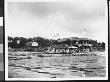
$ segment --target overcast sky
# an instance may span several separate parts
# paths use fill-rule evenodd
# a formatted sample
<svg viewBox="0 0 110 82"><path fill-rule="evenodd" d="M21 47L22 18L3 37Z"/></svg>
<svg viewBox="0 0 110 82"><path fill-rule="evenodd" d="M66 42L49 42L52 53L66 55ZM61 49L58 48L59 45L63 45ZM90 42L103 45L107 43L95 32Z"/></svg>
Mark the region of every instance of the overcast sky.
<svg viewBox="0 0 110 82"><path fill-rule="evenodd" d="M13 36L18 36L29 37L40 36L46 38L51 38L57 34L59 34L59 36L55 38L77 37L85 37L93 39L100 41L105 41L107 34L107 28L105 22L105 10L106 0L73 0L73 2L8 2L8 20L7 25L8 35ZM82 31L85 29L85 32Z"/></svg>

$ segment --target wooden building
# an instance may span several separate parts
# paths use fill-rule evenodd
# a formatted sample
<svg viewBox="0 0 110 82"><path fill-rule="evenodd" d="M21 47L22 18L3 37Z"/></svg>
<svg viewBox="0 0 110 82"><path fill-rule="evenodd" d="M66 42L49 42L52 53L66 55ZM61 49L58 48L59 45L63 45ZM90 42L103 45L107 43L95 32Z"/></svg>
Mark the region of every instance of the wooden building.
<svg viewBox="0 0 110 82"><path fill-rule="evenodd" d="M27 42L26 45L25 50L30 51L34 51L38 50L38 43L36 42Z"/></svg>

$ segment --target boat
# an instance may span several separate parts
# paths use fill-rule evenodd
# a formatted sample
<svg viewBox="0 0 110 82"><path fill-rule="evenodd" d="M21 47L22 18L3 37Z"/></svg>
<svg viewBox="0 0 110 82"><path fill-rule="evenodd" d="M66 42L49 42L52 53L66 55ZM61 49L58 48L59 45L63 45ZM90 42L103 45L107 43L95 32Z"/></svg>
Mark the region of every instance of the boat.
<svg viewBox="0 0 110 82"><path fill-rule="evenodd" d="M45 52L47 54L71 54L77 51L79 49L77 47L73 46L66 46L58 45L54 45L56 46L52 46L48 48Z"/></svg>

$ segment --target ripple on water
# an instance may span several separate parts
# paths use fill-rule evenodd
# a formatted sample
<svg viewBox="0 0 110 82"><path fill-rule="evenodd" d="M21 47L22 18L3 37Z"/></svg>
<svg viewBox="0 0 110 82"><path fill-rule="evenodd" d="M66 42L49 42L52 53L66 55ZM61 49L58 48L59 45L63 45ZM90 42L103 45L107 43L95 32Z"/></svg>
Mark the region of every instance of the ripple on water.
<svg viewBox="0 0 110 82"><path fill-rule="evenodd" d="M9 66L13 67L17 67L12 70L17 70L17 68L23 68L23 70L30 71L33 73L40 75L39 74L46 76L44 75L49 75L50 78L65 77L71 77L78 76L82 76L82 71L84 75L85 73L85 76L89 77L96 76L104 76L105 71L103 66L100 65L103 64L103 59L96 60L98 59L96 58L101 58L96 56L95 57L91 56L72 56L66 57L68 56L58 57L36 57L36 56L26 59L26 57L22 56L25 57L21 60L14 60L12 57L12 60L9 60ZM17 55L16 57L18 57Z"/></svg>

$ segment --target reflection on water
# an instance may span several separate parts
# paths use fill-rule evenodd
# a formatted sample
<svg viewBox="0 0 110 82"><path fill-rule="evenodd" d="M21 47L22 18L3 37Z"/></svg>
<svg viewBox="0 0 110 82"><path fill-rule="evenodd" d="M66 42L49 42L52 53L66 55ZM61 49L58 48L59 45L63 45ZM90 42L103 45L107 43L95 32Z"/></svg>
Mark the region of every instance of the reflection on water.
<svg viewBox="0 0 110 82"><path fill-rule="evenodd" d="M57 56L44 56L38 57L40 56L37 56L42 54L36 53L20 52L10 52L8 57L9 61L8 67L9 69L9 77L20 77L25 78L23 77L29 78L33 77L38 78L45 78L43 77L52 78L57 78L74 77L94 77L98 76L103 77L105 76L105 58L102 54L102 56L98 55L92 55L80 56L82 55L77 56L67 55L69 56L64 56L63 53L60 57L60 54L57 54ZM48 54L44 54L42 55L47 55Z"/></svg>

